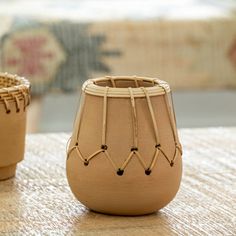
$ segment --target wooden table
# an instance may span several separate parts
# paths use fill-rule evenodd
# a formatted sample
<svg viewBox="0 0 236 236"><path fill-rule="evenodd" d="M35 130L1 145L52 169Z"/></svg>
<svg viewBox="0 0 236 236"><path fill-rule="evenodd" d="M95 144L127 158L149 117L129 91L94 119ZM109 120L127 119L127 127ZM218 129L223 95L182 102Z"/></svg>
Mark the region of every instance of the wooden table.
<svg viewBox="0 0 236 236"><path fill-rule="evenodd" d="M175 199L166 207L155 214L138 217L127 217L109 216L92 212L87 209L74 198L68 186L65 174L65 147L69 134L60 133L56 134L37 134L28 136L25 160L18 167L16 178L0 182L0 235L103 235L116 235L120 236L127 235L215 235L236 235L236 128L210 128L206 129L180 129L180 134L184 149L184 173L181 188Z"/></svg>

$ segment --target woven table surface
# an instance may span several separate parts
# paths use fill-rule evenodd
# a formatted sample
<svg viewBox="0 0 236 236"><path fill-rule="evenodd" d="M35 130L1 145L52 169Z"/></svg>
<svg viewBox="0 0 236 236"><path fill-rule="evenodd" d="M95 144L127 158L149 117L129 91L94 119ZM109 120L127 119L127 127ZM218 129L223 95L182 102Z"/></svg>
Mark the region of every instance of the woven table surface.
<svg viewBox="0 0 236 236"><path fill-rule="evenodd" d="M183 158L184 172L181 187L175 199L166 207L157 213L145 216L133 217L110 216L91 212L74 198L68 186L65 173L65 148L69 135L64 133L27 135L27 140L25 160L18 165L16 177L9 180L0 182L0 235L120 235L194 235L236 235L236 128L208 128L204 129L183 129L179 130L184 152Z"/></svg>

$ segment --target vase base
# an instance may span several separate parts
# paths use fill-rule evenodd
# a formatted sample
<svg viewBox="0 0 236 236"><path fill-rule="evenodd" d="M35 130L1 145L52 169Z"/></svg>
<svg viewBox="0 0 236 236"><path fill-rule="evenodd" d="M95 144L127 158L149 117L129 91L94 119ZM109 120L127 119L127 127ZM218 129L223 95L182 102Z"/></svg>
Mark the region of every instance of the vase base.
<svg viewBox="0 0 236 236"><path fill-rule="evenodd" d="M98 211L96 210L90 209L91 212L93 212L105 215L116 216L129 216L133 217L138 216L145 216L155 214L159 211L157 210L149 211L145 212L147 211L134 212L130 211L131 212L119 212L113 211L115 212L111 211L101 211L103 210Z"/></svg>
<svg viewBox="0 0 236 236"><path fill-rule="evenodd" d="M0 167L0 181L5 180L6 180L15 176L15 175L17 164L15 164L8 166L4 167Z"/></svg>

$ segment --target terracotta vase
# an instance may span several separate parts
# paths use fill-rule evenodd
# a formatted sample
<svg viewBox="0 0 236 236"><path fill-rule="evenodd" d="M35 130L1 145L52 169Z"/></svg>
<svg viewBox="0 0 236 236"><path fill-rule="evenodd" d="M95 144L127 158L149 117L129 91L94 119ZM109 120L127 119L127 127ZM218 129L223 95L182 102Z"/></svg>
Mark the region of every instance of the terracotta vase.
<svg viewBox="0 0 236 236"><path fill-rule="evenodd" d="M0 73L0 180L4 180L14 176L16 171L17 163L23 159L24 155L25 134L26 126L26 108L29 104L30 99L29 94L30 84L26 79L19 77L15 75L11 75L6 73Z"/></svg>
<svg viewBox="0 0 236 236"><path fill-rule="evenodd" d="M93 210L102 213L122 215L140 215L154 212L162 208L172 200L179 189L182 172L182 151L177 132L170 88L166 82L157 79L133 76L111 77L107 77L88 80L83 84L80 108L76 118L73 132L67 152L67 173L68 181L73 193L84 205Z"/></svg>

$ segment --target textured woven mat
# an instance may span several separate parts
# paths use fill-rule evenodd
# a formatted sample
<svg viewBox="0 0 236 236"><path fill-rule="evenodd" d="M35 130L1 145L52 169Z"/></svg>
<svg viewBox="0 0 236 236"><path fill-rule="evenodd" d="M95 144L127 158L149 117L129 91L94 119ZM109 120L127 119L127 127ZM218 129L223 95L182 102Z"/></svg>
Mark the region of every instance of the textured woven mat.
<svg viewBox="0 0 236 236"><path fill-rule="evenodd" d="M28 135L27 140L27 148L25 160L18 167L16 178L9 180L0 183L0 235L120 235L215 235L236 235L236 163L235 159L236 153L236 128L212 128L208 129L187 129L179 130L184 149L184 174L181 188L176 198L165 208L155 214L139 217L116 217L91 212L75 200L67 184L65 173L65 145L69 134L46 134Z"/></svg>

